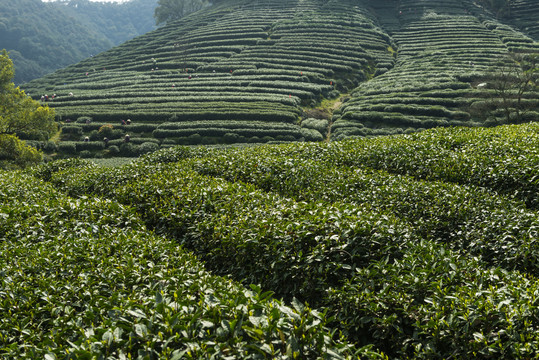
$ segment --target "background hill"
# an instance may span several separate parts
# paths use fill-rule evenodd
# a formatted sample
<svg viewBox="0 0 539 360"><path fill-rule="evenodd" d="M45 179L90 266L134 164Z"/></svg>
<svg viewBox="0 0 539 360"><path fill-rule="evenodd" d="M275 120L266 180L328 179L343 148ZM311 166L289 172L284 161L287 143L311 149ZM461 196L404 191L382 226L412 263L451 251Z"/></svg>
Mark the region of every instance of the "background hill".
<svg viewBox="0 0 539 360"><path fill-rule="evenodd" d="M474 126L537 118L537 89L527 89L519 102L527 106L517 117L497 113L497 106L490 106L490 111L471 111L475 108L488 107L497 90L477 85L501 67L522 72L521 64L510 56L539 53L533 18L539 9L532 1L518 1L514 16L499 21L490 10L471 0L390 0L386 1L288 0L273 1L253 0L225 0L108 51L25 85L26 89L38 100L42 94L57 94L49 105L55 108L61 121L71 123L63 128L64 152L90 151L105 154L105 147L125 145L120 151L125 155L137 155L143 142L149 148L179 144L254 142L342 139L347 137L412 132L432 127L456 125ZM101 127L107 123L115 128L107 137L110 142L104 143ZM129 147L124 143L127 133L130 139ZM128 119L132 122L129 127L121 125Z"/></svg>
<svg viewBox="0 0 539 360"><path fill-rule="evenodd" d="M15 83L20 84L99 53L134 37L145 33L155 28L153 13L157 0L133 0L122 4L91 2L87 0L61 1L45 3L39 0L11 0L0 2L0 49L4 48L9 51L15 66Z"/></svg>

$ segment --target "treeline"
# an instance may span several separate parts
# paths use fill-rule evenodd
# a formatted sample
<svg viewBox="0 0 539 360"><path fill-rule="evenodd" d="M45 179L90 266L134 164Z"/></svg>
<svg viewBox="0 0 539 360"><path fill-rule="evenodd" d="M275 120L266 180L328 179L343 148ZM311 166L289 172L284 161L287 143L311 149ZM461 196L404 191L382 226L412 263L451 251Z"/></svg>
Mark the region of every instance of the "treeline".
<svg viewBox="0 0 539 360"><path fill-rule="evenodd" d="M138 35L144 34L154 28L153 10L156 5L156 0L134 0L121 4L91 2L87 0L61 1L45 3L40 0L15 0L0 3L0 49L4 48L9 51L16 68L14 80L16 84L24 83L108 49Z"/></svg>
<svg viewBox="0 0 539 360"><path fill-rule="evenodd" d="M495 13L497 18L501 18L505 17L510 16L512 3L515 1L511 0L480 0L480 4L481 3L491 9Z"/></svg>

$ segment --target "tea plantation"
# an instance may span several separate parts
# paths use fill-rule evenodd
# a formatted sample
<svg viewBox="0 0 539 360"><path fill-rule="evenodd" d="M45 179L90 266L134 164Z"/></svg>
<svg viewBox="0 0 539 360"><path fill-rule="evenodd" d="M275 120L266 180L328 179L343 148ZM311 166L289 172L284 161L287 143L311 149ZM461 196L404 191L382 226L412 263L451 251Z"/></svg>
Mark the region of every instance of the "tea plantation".
<svg viewBox="0 0 539 360"><path fill-rule="evenodd" d="M484 121L470 112L469 105L475 101L481 101L493 95L487 91L479 91L477 87L480 78L500 67L508 53L538 53L537 35L530 27L528 35L496 20L473 2L454 0L432 1L418 0L387 1L378 12L382 24L387 24L398 51L395 66L370 81L363 83L352 92L351 99L345 103L335 116L332 131L335 139L358 136L411 132L431 127L485 125ZM533 17L536 25L539 11L536 3L520 1L518 9L528 9L527 16ZM536 90L525 97L535 102L530 107L536 110L539 106L537 102L538 94ZM373 0L373 6L381 7L380 3ZM536 113L528 119L538 119ZM387 8L392 3L392 8Z"/></svg>
<svg viewBox="0 0 539 360"><path fill-rule="evenodd" d="M414 134L319 143L302 143L223 149L172 146L119 167L102 167L83 159L53 161L25 171L0 171L0 270L0 358L85 359L174 359L187 358L268 359L365 358L431 359L435 358L528 359L539 356L539 321L536 315L539 298L539 246L537 242L539 225L539 124L488 128L443 128Z"/></svg>
<svg viewBox="0 0 539 360"><path fill-rule="evenodd" d="M62 127L57 143L47 146L62 156L135 156L174 145L254 143L335 140L351 137L414 132L432 127L492 125L507 122L500 113L486 119L470 110L473 104L481 104L496 96L493 89L478 86L484 77L504 65L515 68L518 64L509 55L539 54L537 26L539 8L534 0L514 1L510 18L502 19L472 0L360 0L222 0L213 5L86 60L24 85L24 89L37 100L46 94L49 100L42 102L55 109ZM522 117L526 122L537 118L537 89L528 89L521 96L529 111ZM47 145L33 142L38 147Z"/></svg>

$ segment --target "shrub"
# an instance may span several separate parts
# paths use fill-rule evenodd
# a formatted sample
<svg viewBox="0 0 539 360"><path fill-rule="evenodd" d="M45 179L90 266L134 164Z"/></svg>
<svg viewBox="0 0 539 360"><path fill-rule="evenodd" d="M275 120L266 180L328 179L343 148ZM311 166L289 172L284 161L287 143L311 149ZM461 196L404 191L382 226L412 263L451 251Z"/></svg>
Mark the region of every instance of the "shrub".
<svg viewBox="0 0 539 360"><path fill-rule="evenodd" d="M302 121L301 126L305 128L317 130L319 132L323 135L326 135L328 130L329 122L327 119L323 119L307 118Z"/></svg>
<svg viewBox="0 0 539 360"><path fill-rule="evenodd" d="M105 143L102 141L84 141L82 142L76 142L76 148L78 152L85 150L92 151L96 151L103 150L105 147Z"/></svg>
<svg viewBox="0 0 539 360"><path fill-rule="evenodd" d="M96 130L92 130L88 135L90 141L98 141L103 140L103 136Z"/></svg>
<svg viewBox="0 0 539 360"><path fill-rule="evenodd" d="M314 129L305 128L301 128L301 135L304 137L305 141L313 141L315 142L324 140L324 136L318 131Z"/></svg>
<svg viewBox="0 0 539 360"><path fill-rule="evenodd" d="M119 154L120 152L120 151L119 147L115 145L112 145L107 148L108 154L112 155L110 156L115 156Z"/></svg>
<svg viewBox="0 0 539 360"><path fill-rule="evenodd" d="M64 135L65 134L82 135L83 132L82 127L74 125L65 125L61 127L61 130Z"/></svg>
<svg viewBox="0 0 539 360"><path fill-rule="evenodd" d="M63 141L58 144L58 151L65 154L71 155L75 155L77 152L77 147L75 142L69 142Z"/></svg>
<svg viewBox="0 0 539 360"><path fill-rule="evenodd" d="M88 116L80 116L82 117L78 117L76 121L78 123L85 124L90 123L93 119L92 117Z"/></svg>
<svg viewBox="0 0 539 360"><path fill-rule="evenodd" d="M105 137L112 139L113 131L114 128L113 125L109 124L105 124L100 127L98 131L102 138Z"/></svg>
<svg viewBox="0 0 539 360"><path fill-rule="evenodd" d="M127 143L123 143L120 147L120 153L122 156L131 157L135 157L139 155L139 145L137 145L133 144L129 142Z"/></svg>
<svg viewBox="0 0 539 360"><path fill-rule="evenodd" d="M93 153L88 150L84 150L79 152L79 156L82 158L90 158L94 155L91 154Z"/></svg>
<svg viewBox="0 0 539 360"><path fill-rule="evenodd" d="M2 134L0 137L0 169L4 168L23 167L36 164L42 160L42 153L35 148L27 145L23 141L12 135Z"/></svg>
<svg viewBox="0 0 539 360"><path fill-rule="evenodd" d="M153 142L145 142L141 144L138 149L139 153L139 155L143 155L149 153L159 150L159 145Z"/></svg>
<svg viewBox="0 0 539 360"><path fill-rule="evenodd" d="M231 144L235 143L240 142L240 137L238 134L234 133L226 133L223 137L223 141L228 144Z"/></svg>

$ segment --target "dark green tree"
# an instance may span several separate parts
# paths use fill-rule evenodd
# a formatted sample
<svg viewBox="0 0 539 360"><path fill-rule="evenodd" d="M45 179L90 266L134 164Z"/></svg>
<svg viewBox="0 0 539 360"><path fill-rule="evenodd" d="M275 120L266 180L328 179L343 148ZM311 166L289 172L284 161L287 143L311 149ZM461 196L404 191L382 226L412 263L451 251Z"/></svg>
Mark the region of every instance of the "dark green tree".
<svg viewBox="0 0 539 360"><path fill-rule="evenodd" d="M539 54L514 54L506 59L497 66L492 68L484 77L479 80L483 85L482 89L484 101L479 101L471 105L471 113L477 117L486 120L499 118L503 119L502 123L519 123L526 122L530 112L537 110L539 103L537 99L539 80Z"/></svg>
<svg viewBox="0 0 539 360"><path fill-rule="evenodd" d="M199 10L208 5L210 3L206 0L158 0L158 4L154 12L154 16L157 25L170 22L181 18L188 14Z"/></svg>
<svg viewBox="0 0 539 360"><path fill-rule="evenodd" d="M26 134L34 132L39 132L46 135L47 139L56 132L56 125L54 121L54 111L48 107L41 106L38 102L33 100L11 82L14 76L13 64L5 48L0 54L0 167L7 168L9 164L23 166L41 161L42 157L41 153L31 147L26 146L17 136L22 133Z"/></svg>

